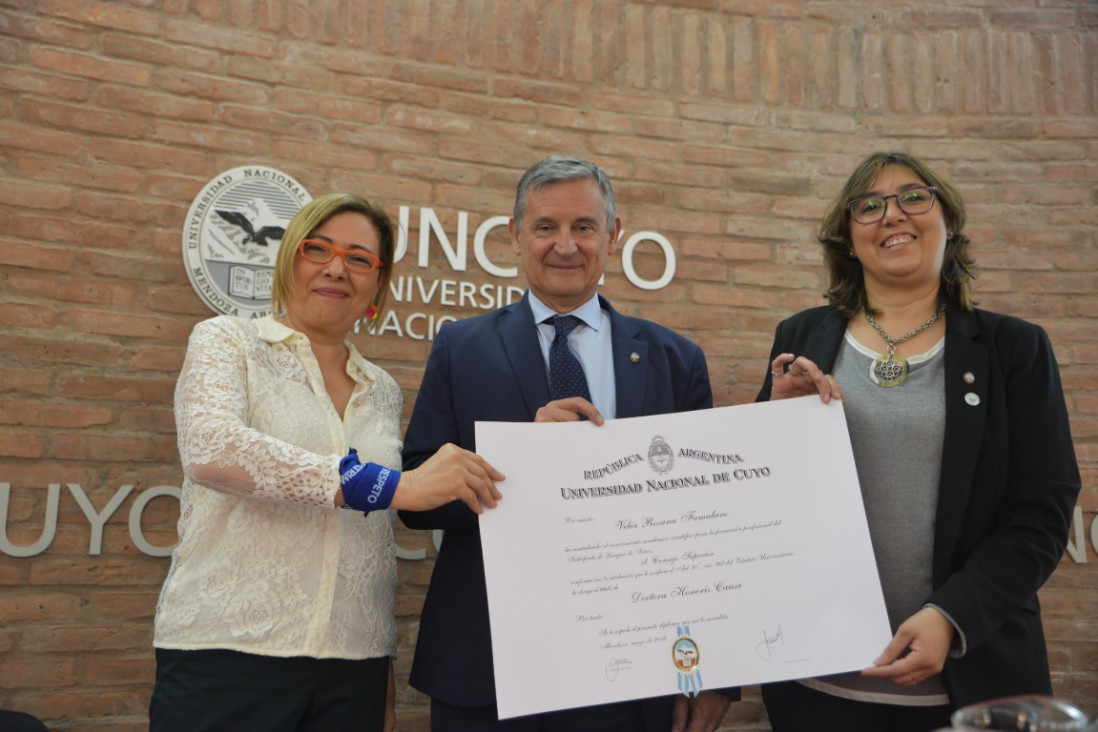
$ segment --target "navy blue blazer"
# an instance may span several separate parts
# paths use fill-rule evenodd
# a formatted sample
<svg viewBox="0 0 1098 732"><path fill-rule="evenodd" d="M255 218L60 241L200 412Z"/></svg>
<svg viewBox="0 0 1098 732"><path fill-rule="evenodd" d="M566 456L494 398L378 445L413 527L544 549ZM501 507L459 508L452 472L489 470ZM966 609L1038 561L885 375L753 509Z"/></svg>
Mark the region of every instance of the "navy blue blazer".
<svg viewBox="0 0 1098 732"><path fill-rule="evenodd" d="M404 442L404 469L416 468L448 441L475 452L474 427L475 421L533 422L538 409L550 401L548 377L527 295L520 302L480 316L448 324L438 333L429 357ZM408 528L445 530L421 616L419 634L410 680L412 686L440 701L461 707L480 707L495 704L491 642L478 517L460 501L426 512L399 512ZM618 418L709 408L713 404L706 359L699 346L655 323L620 315L600 296L600 306L610 314ZM654 701L651 717L669 720L670 696Z"/></svg>
<svg viewBox="0 0 1098 732"><path fill-rule="evenodd" d="M946 313L945 360L946 415L933 552L933 591L926 601L944 609L963 631L967 647L963 656L947 658L943 674L950 699L956 707L1007 695L1053 693L1037 592L1057 566L1064 553L1074 506L1081 485L1058 368L1047 334L1038 326L1013 317L977 310L967 313L950 306ZM825 373L831 373L848 324L845 318L830 307L821 307L799 313L777 326L770 362L780 353L794 353L812 359ZM771 379L768 370L758 401L770 399Z"/></svg>

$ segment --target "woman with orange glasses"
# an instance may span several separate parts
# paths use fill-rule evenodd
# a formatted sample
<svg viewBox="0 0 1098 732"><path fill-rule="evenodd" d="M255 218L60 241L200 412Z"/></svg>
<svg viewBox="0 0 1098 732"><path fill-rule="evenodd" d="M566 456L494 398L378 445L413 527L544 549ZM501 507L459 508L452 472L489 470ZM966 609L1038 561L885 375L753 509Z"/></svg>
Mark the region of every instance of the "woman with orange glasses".
<svg viewBox="0 0 1098 732"><path fill-rule="evenodd" d="M270 316L248 321L222 315L196 325L174 395L178 442L184 476L177 544L160 597L155 624L157 679L149 710L152 732L391 730L395 725L391 660L397 643L394 613L396 570L390 507L424 511L460 498L478 514L500 497L493 482L503 477L477 455L449 445L416 470L400 473L402 394L392 377L360 354L347 338L357 321L383 309L395 251L395 228L385 211L359 196L332 193L302 207L286 229L274 270Z"/></svg>

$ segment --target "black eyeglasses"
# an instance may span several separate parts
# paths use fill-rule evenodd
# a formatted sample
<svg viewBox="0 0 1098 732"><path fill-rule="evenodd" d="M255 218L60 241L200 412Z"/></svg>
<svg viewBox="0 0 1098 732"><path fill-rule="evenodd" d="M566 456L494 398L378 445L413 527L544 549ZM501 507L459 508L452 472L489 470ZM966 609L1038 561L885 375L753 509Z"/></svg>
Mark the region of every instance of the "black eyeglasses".
<svg viewBox="0 0 1098 732"><path fill-rule="evenodd" d="M358 273L369 273L384 267L379 257L369 251L360 249L345 250L339 249L322 240L314 239L304 239L299 246L299 251L303 258L317 264L325 264L331 261L337 256L341 257L346 269Z"/></svg>
<svg viewBox="0 0 1098 732"><path fill-rule="evenodd" d="M937 192L936 186L924 186L908 189L897 194L882 197L878 196L869 196L856 199L847 204L847 208L855 221L862 224L870 224L879 221L884 217L889 199L895 199L896 204L903 213L911 215L926 213L933 207Z"/></svg>

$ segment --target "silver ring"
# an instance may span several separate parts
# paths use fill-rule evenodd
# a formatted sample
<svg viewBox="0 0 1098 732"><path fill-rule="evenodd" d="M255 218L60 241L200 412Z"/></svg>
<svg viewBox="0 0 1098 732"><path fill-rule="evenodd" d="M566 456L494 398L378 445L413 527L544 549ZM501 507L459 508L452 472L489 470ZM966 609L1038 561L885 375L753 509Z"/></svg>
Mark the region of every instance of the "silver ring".
<svg viewBox="0 0 1098 732"><path fill-rule="evenodd" d="M783 376L783 373L780 371L771 370L771 376L775 378L777 378Z"/></svg>
<svg viewBox="0 0 1098 732"><path fill-rule="evenodd" d="M791 364L787 372L789 376L797 377L801 375L799 372L794 372L792 365Z"/></svg>

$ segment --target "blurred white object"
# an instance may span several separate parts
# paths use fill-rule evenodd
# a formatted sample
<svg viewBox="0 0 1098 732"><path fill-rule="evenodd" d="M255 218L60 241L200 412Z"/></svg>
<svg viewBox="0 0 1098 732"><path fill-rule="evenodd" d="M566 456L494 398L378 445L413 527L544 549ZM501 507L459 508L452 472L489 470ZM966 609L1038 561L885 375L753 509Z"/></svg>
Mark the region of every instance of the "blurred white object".
<svg viewBox="0 0 1098 732"><path fill-rule="evenodd" d="M1012 730L1018 732L1083 732L1088 729L1088 718L1081 710L1067 703L1045 696L1018 696L987 701L966 706L953 713L951 720L954 730Z"/></svg>

